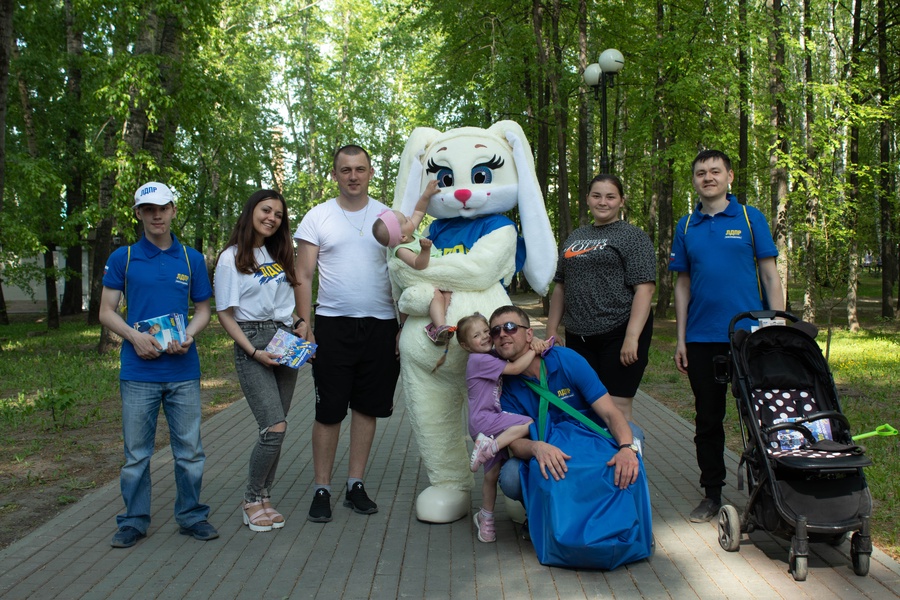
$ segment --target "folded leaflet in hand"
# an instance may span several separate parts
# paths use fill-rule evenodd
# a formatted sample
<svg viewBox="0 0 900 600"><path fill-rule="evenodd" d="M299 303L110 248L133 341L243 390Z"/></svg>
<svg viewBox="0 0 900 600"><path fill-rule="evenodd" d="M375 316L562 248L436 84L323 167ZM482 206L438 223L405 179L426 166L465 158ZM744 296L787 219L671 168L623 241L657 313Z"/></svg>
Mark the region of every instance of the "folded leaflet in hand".
<svg viewBox="0 0 900 600"><path fill-rule="evenodd" d="M277 361L279 363L296 369L303 365L315 351L317 345L281 329L278 329L272 339L266 347L265 351L278 356Z"/></svg>
<svg viewBox="0 0 900 600"><path fill-rule="evenodd" d="M178 313L173 313L135 322L133 326L135 330L152 335L156 338L162 347L158 352L164 352L170 341L174 341L180 344L186 340L185 326L183 314Z"/></svg>

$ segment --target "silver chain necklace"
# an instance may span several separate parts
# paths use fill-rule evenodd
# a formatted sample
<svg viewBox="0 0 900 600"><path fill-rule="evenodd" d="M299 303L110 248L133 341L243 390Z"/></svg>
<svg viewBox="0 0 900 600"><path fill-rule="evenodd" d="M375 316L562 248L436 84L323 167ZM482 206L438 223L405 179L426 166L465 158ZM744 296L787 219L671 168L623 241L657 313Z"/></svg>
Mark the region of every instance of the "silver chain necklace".
<svg viewBox="0 0 900 600"><path fill-rule="evenodd" d="M361 238L364 234L363 233L363 229L365 225L367 216L367 212L369 207L370 202L367 202L362 221L362 224L358 227L355 226L349 218L347 214L342 207L338 201L338 205L341 211L345 218L352 228L358 231Z"/></svg>

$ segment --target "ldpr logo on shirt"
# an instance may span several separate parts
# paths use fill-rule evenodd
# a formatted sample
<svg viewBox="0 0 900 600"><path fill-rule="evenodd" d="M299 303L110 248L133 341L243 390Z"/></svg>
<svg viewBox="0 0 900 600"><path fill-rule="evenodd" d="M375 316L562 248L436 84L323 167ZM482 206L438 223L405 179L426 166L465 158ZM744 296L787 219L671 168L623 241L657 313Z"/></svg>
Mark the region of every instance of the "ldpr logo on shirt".
<svg viewBox="0 0 900 600"><path fill-rule="evenodd" d="M742 229L729 229L725 231L725 239L742 239Z"/></svg>
<svg viewBox="0 0 900 600"><path fill-rule="evenodd" d="M284 279L284 268L277 262L262 264L254 274L254 277L258 277L260 285L264 285L269 282L278 278Z"/></svg>
<svg viewBox="0 0 900 600"><path fill-rule="evenodd" d="M188 285L189 281L190 278L188 274L184 273L178 273L176 276L176 282L183 285Z"/></svg>

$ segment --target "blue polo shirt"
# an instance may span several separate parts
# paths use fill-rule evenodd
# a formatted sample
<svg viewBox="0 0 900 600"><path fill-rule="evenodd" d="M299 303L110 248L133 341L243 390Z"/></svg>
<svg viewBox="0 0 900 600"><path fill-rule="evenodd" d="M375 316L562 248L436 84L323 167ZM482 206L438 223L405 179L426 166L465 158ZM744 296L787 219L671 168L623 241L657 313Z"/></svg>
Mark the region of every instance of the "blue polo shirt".
<svg viewBox="0 0 900 600"><path fill-rule="evenodd" d="M728 323L739 312L763 309L760 294L761 284L758 280L755 258L760 259L774 257L778 255L767 221L760 211L747 205L747 219L741 206L733 195L728 194L729 203L723 212L711 215L700 212L700 204L692 213L681 218L676 228L670 258L669 271L689 273L690 279L690 297L686 327L686 342L728 342Z"/></svg>
<svg viewBox="0 0 900 600"><path fill-rule="evenodd" d="M580 355L571 349L557 346L552 348L544 358L547 375L548 388L561 400L568 404L602 427L608 429L607 424L590 408L593 403L607 393L607 390L587 361ZM540 397L524 383L523 379L529 379L540 386L540 380L522 375L505 375L503 379L501 398L501 408L505 411L528 416L535 420L530 429L531 439L540 439L537 434L537 424L539 417ZM548 426L561 420L571 420L572 417L550 404L547 422Z"/></svg>
<svg viewBox="0 0 900 600"><path fill-rule="evenodd" d="M125 291L126 263L127 267L127 310L126 321L130 327L139 321L171 313L181 313L188 323L188 293L193 302L203 302L213 295L203 255L192 248L184 248L173 234L172 245L163 251L143 237L131 247L130 262L128 258L128 247L119 248L111 255L106 264L103 285L114 290ZM200 364L195 343L184 356L162 353L158 359L144 360L137 355L132 344L126 340L122 344L120 380L151 382L173 382L200 379Z"/></svg>

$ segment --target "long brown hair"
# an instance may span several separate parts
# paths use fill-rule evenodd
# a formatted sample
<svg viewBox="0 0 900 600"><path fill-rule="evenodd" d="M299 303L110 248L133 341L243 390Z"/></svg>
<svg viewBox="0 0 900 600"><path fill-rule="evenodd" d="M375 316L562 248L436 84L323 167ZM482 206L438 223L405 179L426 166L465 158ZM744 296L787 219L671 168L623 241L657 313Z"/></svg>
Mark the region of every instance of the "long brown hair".
<svg viewBox="0 0 900 600"><path fill-rule="evenodd" d="M299 284L295 271L295 254L286 202L283 196L275 190L259 190L251 195L245 204L225 247L237 246L235 265L239 273L252 274L259 268L254 254L256 234L252 221L254 211L257 205L264 200L275 199L281 201L283 212L282 221L275 233L264 239L265 248L273 259L280 264L284 271L286 279L292 287Z"/></svg>

